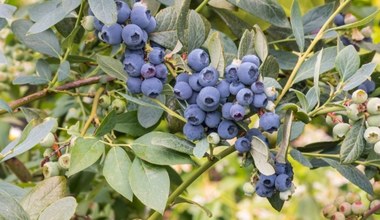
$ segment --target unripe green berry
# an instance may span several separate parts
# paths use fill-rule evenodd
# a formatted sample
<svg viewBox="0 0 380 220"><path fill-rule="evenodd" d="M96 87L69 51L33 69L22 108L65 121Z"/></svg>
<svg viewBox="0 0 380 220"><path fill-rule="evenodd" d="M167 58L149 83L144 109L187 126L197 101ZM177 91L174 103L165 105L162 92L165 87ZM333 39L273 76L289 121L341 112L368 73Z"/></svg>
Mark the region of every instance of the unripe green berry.
<svg viewBox="0 0 380 220"><path fill-rule="evenodd" d="M378 155L380 155L380 141L379 141L375 143L374 148L374 152Z"/></svg>
<svg viewBox="0 0 380 220"><path fill-rule="evenodd" d="M380 98L376 98L378 97L374 98L370 98L367 103L367 111L369 114L373 114L375 115L380 114Z"/></svg>
<svg viewBox="0 0 380 220"><path fill-rule="evenodd" d="M348 192L345 197L346 201L347 202L351 204L353 204L353 203L361 201L361 198L359 194L351 192Z"/></svg>
<svg viewBox="0 0 380 220"><path fill-rule="evenodd" d="M123 100L119 99L115 99L112 103L111 108L112 106L112 110L113 108L117 114L123 113L124 112L126 108L126 104Z"/></svg>
<svg viewBox="0 0 380 220"><path fill-rule="evenodd" d="M376 127L369 127L365 130L364 135L364 137L367 142L367 143L371 144L375 144L376 142L380 141L380 128Z"/></svg>
<svg viewBox="0 0 380 220"><path fill-rule="evenodd" d="M347 216L351 214L351 204L347 202L344 202L340 204L338 208L339 212L343 213L346 217Z"/></svg>
<svg viewBox="0 0 380 220"><path fill-rule="evenodd" d="M353 203L351 206L352 213L359 215L364 214L366 212L367 208L361 201L356 201L358 202Z"/></svg>
<svg viewBox="0 0 380 220"><path fill-rule="evenodd" d="M333 133L334 137L341 138L342 138L346 135L350 128L350 125L346 123L339 123L335 125L333 129Z"/></svg>
<svg viewBox="0 0 380 220"><path fill-rule="evenodd" d="M336 205L335 207L333 204L328 204L330 205L325 206L322 211L324 217L329 218L331 218L337 211Z"/></svg>
<svg viewBox="0 0 380 220"><path fill-rule="evenodd" d="M334 115L334 118L333 118L329 115L327 115L325 120L326 120L327 125L332 126L335 124L339 123L343 121L343 119L341 115Z"/></svg>
<svg viewBox="0 0 380 220"><path fill-rule="evenodd" d="M266 106L265 107L266 110L269 111L274 112L275 110L276 104L275 106L274 102L270 101L268 101Z"/></svg>
<svg viewBox="0 0 380 220"><path fill-rule="evenodd" d="M220 140L220 135L219 137L218 133L214 132L211 132L207 137L207 139L208 143L216 145L219 144Z"/></svg>
<svg viewBox="0 0 380 220"><path fill-rule="evenodd" d="M248 196L252 196L255 191L255 187L252 183L248 182L246 182L243 186L243 190L245 195Z"/></svg>
<svg viewBox="0 0 380 220"><path fill-rule="evenodd" d="M54 144L55 140L54 134L50 132L45 138L41 140L39 144L40 144L40 146L47 148L53 147L51 146Z"/></svg>
<svg viewBox="0 0 380 220"><path fill-rule="evenodd" d="M368 117L366 121L367 121L368 125L368 126L372 126L376 127L380 126L380 115L372 115Z"/></svg>
<svg viewBox="0 0 380 220"><path fill-rule="evenodd" d="M357 104L361 104L365 102L366 100L367 102L368 96L368 95L364 90L360 89L355 91L354 91L352 95L352 102Z"/></svg>
<svg viewBox="0 0 380 220"><path fill-rule="evenodd" d="M66 154L61 155L58 160L58 162L59 166L63 169L69 169L70 165L71 155L68 153L64 153Z"/></svg>
<svg viewBox="0 0 380 220"><path fill-rule="evenodd" d="M380 200L373 200L370 204L370 209L372 209L376 207L380 206ZM375 214L380 214L380 210L379 209L376 213L375 211Z"/></svg>
<svg viewBox="0 0 380 220"><path fill-rule="evenodd" d="M288 201L292 196L293 193L291 189L289 189L287 190L279 193L279 195L280 199L284 201Z"/></svg>
<svg viewBox="0 0 380 220"><path fill-rule="evenodd" d="M337 207L339 207L342 203L346 202L345 196L341 195L342 196L338 196L334 201L334 205Z"/></svg>
<svg viewBox="0 0 380 220"><path fill-rule="evenodd" d="M108 108L111 104L111 100L109 96L107 95L102 95L99 99L99 103L100 107L104 108Z"/></svg>
<svg viewBox="0 0 380 220"><path fill-rule="evenodd" d="M265 88L265 91L264 91L267 97L273 97L277 95L277 91L275 87L269 87Z"/></svg>
<svg viewBox="0 0 380 220"><path fill-rule="evenodd" d="M352 120L355 121L359 120L360 119L359 112L359 105L357 104L352 104L350 105L346 108L347 112L347 117Z"/></svg>
<svg viewBox="0 0 380 220"><path fill-rule="evenodd" d="M94 24L94 18L95 20L94 16L84 16L82 20L81 19L81 24L83 28L87 31L93 31L95 29Z"/></svg>
<svg viewBox="0 0 380 220"><path fill-rule="evenodd" d="M345 220L346 218L343 213L339 212L335 212L337 213L334 213L334 215L332 215L330 219L333 220Z"/></svg>
<svg viewBox="0 0 380 220"><path fill-rule="evenodd" d="M380 181L375 181L372 185L374 194L376 195L380 195Z"/></svg>
<svg viewBox="0 0 380 220"><path fill-rule="evenodd" d="M43 165L42 170L42 172L44 176L45 179L51 177L60 175L59 174L59 166L57 162L47 162Z"/></svg>
<svg viewBox="0 0 380 220"><path fill-rule="evenodd" d="M13 52L13 59L14 59L18 61L22 61L23 60L25 56L24 57L24 52L20 50L17 50Z"/></svg>

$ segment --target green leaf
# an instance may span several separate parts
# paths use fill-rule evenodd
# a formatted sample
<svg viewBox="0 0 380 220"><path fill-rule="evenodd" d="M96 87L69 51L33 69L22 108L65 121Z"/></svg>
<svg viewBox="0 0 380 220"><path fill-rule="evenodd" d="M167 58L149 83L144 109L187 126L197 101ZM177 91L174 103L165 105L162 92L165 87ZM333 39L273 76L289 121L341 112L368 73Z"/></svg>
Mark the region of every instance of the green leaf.
<svg viewBox="0 0 380 220"><path fill-rule="evenodd" d="M93 164L100 158L103 153L104 155L105 148L104 144L99 140L95 138L86 138L78 137L75 141L75 145L71 147L71 160L69 169L67 173L66 174L67 176L71 176L87 168Z"/></svg>
<svg viewBox="0 0 380 220"><path fill-rule="evenodd" d="M250 32L247 28L243 34L243 36L241 37L238 49L238 54L237 54L239 59L242 59L242 57L248 54L254 54L255 52L255 47L254 49L255 41L255 33L252 29Z"/></svg>
<svg viewBox="0 0 380 220"><path fill-rule="evenodd" d="M16 10L17 8L15 6L8 4L0 4L0 18L11 19L13 15L13 14Z"/></svg>
<svg viewBox="0 0 380 220"><path fill-rule="evenodd" d="M117 116L117 123L113 129L119 132L125 133L133 137L138 137L143 135L150 131L155 127L152 127L148 129L146 129L139 124L137 117L137 111L131 111L129 112L123 113Z"/></svg>
<svg viewBox="0 0 380 220"><path fill-rule="evenodd" d="M108 183L112 188L130 201L132 201L133 197L133 193L129 181L128 176L132 163L126 152L122 148L118 147L112 147L107 154L105 161L104 160L103 174Z"/></svg>
<svg viewBox="0 0 380 220"><path fill-rule="evenodd" d="M279 66L279 64L274 56L270 55L265 59L265 60L260 67L260 73L265 77L277 78L280 71Z"/></svg>
<svg viewBox="0 0 380 220"><path fill-rule="evenodd" d="M319 142L309 144L304 146L304 147L298 148L296 149L302 152L314 152L324 150L332 149L336 147L341 141L339 140L335 141L331 141Z"/></svg>
<svg viewBox="0 0 380 220"><path fill-rule="evenodd" d="M366 128L364 122L364 120L360 120L356 122L355 123L351 128L346 135L345 138L342 143L340 150L340 157L341 163L349 164L350 163L354 162L363 152L365 147L364 132Z"/></svg>
<svg viewBox="0 0 380 220"><path fill-rule="evenodd" d="M344 82L349 78L359 69L360 63L360 58L356 51L356 50L351 44L343 49L339 52L336 58L335 63L336 68L340 75L342 83L343 82Z"/></svg>
<svg viewBox="0 0 380 220"><path fill-rule="evenodd" d="M281 200L281 198L279 196L279 192L276 192L272 197L268 198L268 200L273 208L279 212L281 211L283 206L285 202L286 201Z"/></svg>
<svg viewBox="0 0 380 220"><path fill-rule="evenodd" d="M209 31L209 25L207 20L202 18L196 11L190 9L190 11L180 15L178 18L177 28L177 32L178 38L183 45L188 51L192 51L193 49L198 48L204 43L207 38ZM185 2L181 10L181 14L189 6Z"/></svg>
<svg viewBox="0 0 380 220"><path fill-rule="evenodd" d="M157 211L162 214L164 212L169 194L170 182L169 176L165 168L149 164L137 158L135 158L132 165L129 175L130 184L133 192L139 200L147 206Z"/></svg>
<svg viewBox="0 0 380 220"><path fill-rule="evenodd" d="M209 37L207 44L208 51L211 59L211 66L212 66L217 69L221 76L222 77L223 77L225 65L224 50L222 41L219 32L213 32Z"/></svg>
<svg viewBox="0 0 380 220"><path fill-rule="evenodd" d="M59 58L61 53L61 49L57 38L55 34L52 30L46 30L40 33L31 35L25 35L29 29L33 24L30 20L20 19L12 22L11 28L13 32L21 43L25 44L28 47L38 52L54 57Z"/></svg>
<svg viewBox="0 0 380 220"><path fill-rule="evenodd" d="M193 152L194 156L198 158L202 158L205 154L209 148L209 144L210 145L207 140L207 138L204 138L202 139L196 143L195 147L193 148Z"/></svg>
<svg viewBox="0 0 380 220"><path fill-rule="evenodd" d="M0 109L6 110L8 113L11 113L12 111L11 107L4 101L0 99Z"/></svg>
<svg viewBox="0 0 380 220"><path fill-rule="evenodd" d="M45 79L50 81L52 77L52 72L50 68L49 64L46 60L40 59L39 59L36 64L36 69L37 75Z"/></svg>
<svg viewBox="0 0 380 220"><path fill-rule="evenodd" d="M5 220L9 219L16 220L28 220L30 219L28 214L16 200L10 196L7 192L0 189L0 219L4 219Z"/></svg>
<svg viewBox="0 0 380 220"><path fill-rule="evenodd" d="M29 215L32 220L37 219L39 215L43 212L43 210L56 201L64 197L66 193L67 183L66 178L62 176L51 177L46 179L39 183L25 196L21 202L22 206Z"/></svg>
<svg viewBox="0 0 380 220"><path fill-rule="evenodd" d="M177 24L176 22L177 35L180 42L185 46L187 45L186 42L187 44L185 37L185 31L188 27L188 16L190 11L189 9L191 0L185 0L177 3L180 7L180 10L178 15Z"/></svg>
<svg viewBox="0 0 380 220"><path fill-rule="evenodd" d="M159 108L152 108L148 106L140 105L139 104L137 112L138 120L139 122L142 127L147 128L151 127L159 122L164 112L164 110L162 109L155 103L148 98L144 96L140 99L143 101L157 106ZM160 102L165 103L165 96L160 94L157 98Z"/></svg>
<svg viewBox="0 0 380 220"><path fill-rule="evenodd" d="M111 25L117 22L117 11L116 4L114 1L104 0L89 0L88 2L91 10L94 14L94 16L106 25Z"/></svg>
<svg viewBox="0 0 380 220"><path fill-rule="evenodd" d="M276 79L269 77L264 77L263 82L265 87L275 87L277 89L282 89L282 86L278 83Z"/></svg>
<svg viewBox="0 0 380 220"><path fill-rule="evenodd" d="M81 4L81 0L65 0L60 4L56 5L58 6L48 13L46 13L31 26L27 33L28 34L34 34L39 33L48 29L52 26L56 24L60 21L64 19L67 15Z"/></svg>
<svg viewBox="0 0 380 220"><path fill-rule="evenodd" d="M251 14L264 20L267 21L272 24L279 27L288 27L290 26L285 13L282 7L278 2L277 0L226 0L229 2L235 5Z"/></svg>
<svg viewBox="0 0 380 220"><path fill-rule="evenodd" d="M99 126L96 130L94 135L99 137L103 136L112 131L118 122L118 118L119 119L115 111L113 109L112 111L108 113Z"/></svg>
<svg viewBox="0 0 380 220"><path fill-rule="evenodd" d="M56 201L52 204L47 207L41 214L38 219L39 220L62 220L67 219L67 220L71 219L74 215L76 210L77 205L78 205L75 198L70 196L71 197L65 197Z"/></svg>
<svg viewBox="0 0 380 220"><path fill-rule="evenodd" d="M2 180L0 180L0 193L4 193L11 197L17 201L20 201L26 194L27 192L28 191L16 185L6 182ZM0 212L1 214L1 210Z"/></svg>
<svg viewBox="0 0 380 220"><path fill-rule="evenodd" d="M270 54L274 56L276 59L281 69L286 70L292 70L294 67L298 59L298 56L288 51L282 51L270 49Z"/></svg>
<svg viewBox="0 0 380 220"><path fill-rule="evenodd" d="M213 6L213 11L217 13L219 16L224 22L231 30L234 35L239 38L241 38L243 34L246 29L250 29L252 27L247 22L241 19L237 16L230 10L218 8L214 8Z"/></svg>
<svg viewBox="0 0 380 220"><path fill-rule="evenodd" d="M308 100L305 95L301 92L295 89L291 89L288 91L291 91L295 93L300 103L302 109L307 110L308 108Z"/></svg>
<svg viewBox="0 0 380 220"><path fill-rule="evenodd" d="M155 18L156 18L157 26L154 32L150 33L150 37L151 41L153 41L171 50L175 48L176 45L178 40L177 33L177 20L178 14L175 8L173 7L168 7L159 11Z"/></svg>
<svg viewBox="0 0 380 220"><path fill-rule="evenodd" d="M136 98L127 94L118 93L122 96L127 100L134 103L139 105L142 106L153 108L159 109L163 109L160 106L156 105L154 105L150 103L143 101L141 100L143 99Z"/></svg>
<svg viewBox="0 0 380 220"><path fill-rule="evenodd" d="M317 92L315 89L315 87L311 87L313 88L310 88L308 92L306 94L306 98L308 101L308 105L306 111L311 111L317 104L319 100Z"/></svg>
<svg viewBox="0 0 380 220"><path fill-rule="evenodd" d="M126 81L127 79L127 75L121 62L118 60L108 56L98 55L96 55L97 59L97 62L102 70L106 73L111 76L119 79L123 81Z"/></svg>
<svg viewBox="0 0 380 220"><path fill-rule="evenodd" d="M275 170L273 166L268 162L270 157L270 152L268 146L260 139L255 136L252 137L250 154L251 154L254 161L255 166L260 172L261 173L265 175L271 175L275 173Z"/></svg>
<svg viewBox="0 0 380 220"><path fill-rule="evenodd" d="M301 152L295 149L291 149L290 154L294 160L298 161L301 164L307 167L311 168L313 167L309 160L304 157Z"/></svg>
<svg viewBox="0 0 380 220"><path fill-rule="evenodd" d="M59 82L63 81L69 77L70 71L70 63L67 61L63 61L65 62L61 63L59 67L57 72L58 76L58 82Z"/></svg>
<svg viewBox="0 0 380 220"><path fill-rule="evenodd" d="M371 184L365 175L353 165L343 165L338 163L340 162L331 159L325 158L321 158L327 163L334 168L343 176L351 182L369 194L373 195L373 189Z"/></svg>
<svg viewBox="0 0 380 220"><path fill-rule="evenodd" d="M314 71L313 84L314 82L313 88L315 92L316 100L319 107L320 101L320 96L319 79L319 75L322 63L321 64L323 52L323 48L322 48L320 53L318 54L317 59L315 65ZM314 107L313 105L312 108Z"/></svg>
<svg viewBox="0 0 380 220"><path fill-rule="evenodd" d="M298 71L296 76L294 82L295 83L302 81L306 79L311 78L314 76L315 68L315 64L317 61L318 54L322 51L320 51L316 53L303 63ZM330 48L326 48L323 50L321 63L323 64L320 69L319 74L321 74L327 71L332 69L334 66L335 57L337 56L337 48L335 47L328 47Z"/></svg>
<svg viewBox="0 0 380 220"><path fill-rule="evenodd" d="M28 7L28 13L31 20L35 22L39 20L48 13L52 11L59 6L62 2L62 0L50 0L50 1L39 3L33 4Z"/></svg>
<svg viewBox="0 0 380 220"><path fill-rule="evenodd" d="M37 76L19 76L13 80L12 83L15 85L23 85L27 84L34 85L44 85L49 83L49 80L46 80L48 79Z"/></svg>
<svg viewBox="0 0 380 220"><path fill-rule="evenodd" d="M262 61L266 61L265 60L268 55L268 46L265 34L263 32L259 26L257 25L254 26L256 32L255 37L255 50L257 54Z"/></svg>
<svg viewBox="0 0 380 220"><path fill-rule="evenodd" d="M303 25L301 12L298 0L293 0L293 3L291 9L291 14L290 19L293 32L294 37L295 35L296 42L299 48L300 52L302 52L304 51L305 41Z"/></svg>
<svg viewBox="0 0 380 220"><path fill-rule="evenodd" d="M353 89L361 84L370 77L370 76L374 71L376 67L376 64L374 63L370 63L366 64L363 64L361 68L357 70L355 74L350 77L345 83L343 87L343 90L346 91Z"/></svg>
<svg viewBox="0 0 380 220"><path fill-rule="evenodd" d="M333 2L325 4L324 4L318 7L312 9L306 13L303 17L303 28L305 33L310 33L314 31L323 26L323 25L331 15L333 12L335 3Z"/></svg>
<svg viewBox="0 0 380 220"><path fill-rule="evenodd" d="M334 30L342 30L351 29L357 27L363 26L367 24L373 20L380 11L380 8L373 13L361 20L357 21L353 23L348 24L340 26L338 26L331 28L325 32L329 31Z"/></svg>
<svg viewBox="0 0 380 220"><path fill-rule="evenodd" d="M12 142L1 151L1 154L8 154L8 155L1 160L0 162L3 162L9 159L19 155L29 150L35 146L44 138L45 138L55 125L56 121L52 120L48 120L32 128L25 139L22 141L16 144L15 146L13 142ZM9 155L9 151L13 151Z"/></svg>

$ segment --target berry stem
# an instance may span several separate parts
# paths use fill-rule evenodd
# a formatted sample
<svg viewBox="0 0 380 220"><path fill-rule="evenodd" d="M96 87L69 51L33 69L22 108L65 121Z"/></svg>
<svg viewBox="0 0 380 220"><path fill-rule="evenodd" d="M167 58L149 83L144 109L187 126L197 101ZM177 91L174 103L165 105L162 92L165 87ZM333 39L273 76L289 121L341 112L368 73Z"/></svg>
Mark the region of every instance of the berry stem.
<svg viewBox="0 0 380 220"><path fill-rule="evenodd" d="M205 172L220 160L224 158L234 152L235 152L235 148L233 147L229 147L221 152L215 156L213 160L210 160L206 162L198 169L190 175L188 179L181 184L177 189L173 191L173 193L169 196L166 207L170 206L175 200L178 196L179 196L196 180ZM148 219L149 220L154 220L159 218L160 214L159 213L155 211Z"/></svg>
<svg viewBox="0 0 380 220"><path fill-rule="evenodd" d="M367 211L364 215L363 214L362 220L364 220L368 218L372 215L376 213L376 212L380 210L380 205L377 205Z"/></svg>
<svg viewBox="0 0 380 220"><path fill-rule="evenodd" d="M99 101L99 99L104 90L104 87L100 87L97 91L94 98L92 107L91 112L84 126L81 131L81 136L84 136L91 124L94 119L96 118L97 114L97 109Z"/></svg>
<svg viewBox="0 0 380 220"><path fill-rule="evenodd" d="M205 6L208 4L209 0L203 0L201 4L195 9L196 12L200 12L203 8Z"/></svg>
<svg viewBox="0 0 380 220"><path fill-rule="evenodd" d="M349 3L350 3L350 0L346 0L339 6L333 14L332 14L321 28L308 48L302 56L300 56L291 74L288 79L288 80L281 93L275 102L276 106L278 104L287 92L291 87L292 86L297 73L301 66L308 56L311 53L315 46L318 42L323 36L325 31L329 25L334 19L337 14Z"/></svg>

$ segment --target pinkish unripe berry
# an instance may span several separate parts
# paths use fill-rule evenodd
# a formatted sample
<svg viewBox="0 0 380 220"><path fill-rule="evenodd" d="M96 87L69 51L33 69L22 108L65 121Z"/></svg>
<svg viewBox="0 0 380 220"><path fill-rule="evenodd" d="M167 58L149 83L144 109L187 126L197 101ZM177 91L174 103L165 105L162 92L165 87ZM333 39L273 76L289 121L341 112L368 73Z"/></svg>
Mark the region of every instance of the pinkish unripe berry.
<svg viewBox="0 0 380 220"><path fill-rule="evenodd" d="M335 207L333 204L328 204L330 205L325 206L322 211L324 217L329 218L331 218L337 211L336 205Z"/></svg>
<svg viewBox="0 0 380 220"><path fill-rule="evenodd" d="M335 212L337 213L333 213L335 214L329 219L334 220L345 220L346 219L344 214L340 212Z"/></svg>
<svg viewBox="0 0 380 220"><path fill-rule="evenodd" d="M343 213L346 217L347 216L351 214L351 204L347 202L344 202L340 204L338 208L339 212Z"/></svg>
<svg viewBox="0 0 380 220"><path fill-rule="evenodd" d="M348 192L345 197L346 201L347 202L351 204L352 204L356 202L360 202L361 200L361 198L359 194L351 192Z"/></svg>
<svg viewBox="0 0 380 220"><path fill-rule="evenodd" d="M360 201L356 201L358 202L354 202L351 206L351 209L354 214L360 215L365 213L367 209L367 207Z"/></svg>

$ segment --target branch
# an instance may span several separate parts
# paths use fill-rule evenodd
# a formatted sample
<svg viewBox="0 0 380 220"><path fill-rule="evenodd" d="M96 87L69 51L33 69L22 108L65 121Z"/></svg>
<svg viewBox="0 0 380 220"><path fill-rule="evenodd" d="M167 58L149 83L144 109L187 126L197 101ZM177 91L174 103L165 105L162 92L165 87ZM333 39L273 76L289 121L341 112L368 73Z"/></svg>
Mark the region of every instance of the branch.
<svg viewBox="0 0 380 220"><path fill-rule="evenodd" d="M100 80L104 80L105 82L109 82L114 80L116 79L112 77L96 76L95 77L91 77L86 79L82 79L65 84L61 86L56 87L55 90L60 91L68 90L84 86L98 83ZM50 89L46 88L40 91L21 98L11 102L8 104L12 110L25 105L34 101L42 98L52 93L54 94L54 92L48 90ZM7 111L5 110L0 109L0 115L7 113Z"/></svg>
<svg viewBox="0 0 380 220"><path fill-rule="evenodd" d="M377 205L367 211L364 215L362 219L363 220L365 220L366 219L380 210L380 205Z"/></svg>
<svg viewBox="0 0 380 220"><path fill-rule="evenodd" d="M81 136L84 136L86 133L92 122L97 116L97 109L99 101L99 99L104 90L104 87L100 87L97 91L93 101L93 103L90 115L83 128L81 131Z"/></svg>

